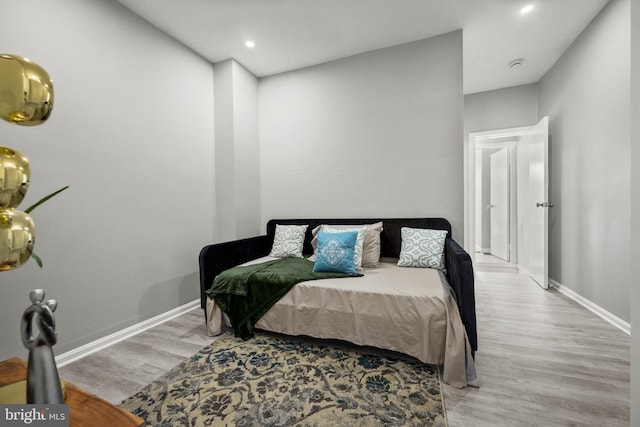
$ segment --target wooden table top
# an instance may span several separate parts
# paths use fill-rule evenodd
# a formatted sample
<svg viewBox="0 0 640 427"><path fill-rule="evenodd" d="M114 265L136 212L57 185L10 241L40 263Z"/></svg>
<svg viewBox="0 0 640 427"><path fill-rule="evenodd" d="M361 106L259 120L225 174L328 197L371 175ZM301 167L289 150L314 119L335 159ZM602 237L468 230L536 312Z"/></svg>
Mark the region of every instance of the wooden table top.
<svg viewBox="0 0 640 427"><path fill-rule="evenodd" d="M70 427L93 427L114 426L123 427L144 425L144 420L70 383L65 381L65 403L69 405ZM25 380L27 375L27 363L19 358L11 358L0 363L0 387L20 381Z"/></svg>

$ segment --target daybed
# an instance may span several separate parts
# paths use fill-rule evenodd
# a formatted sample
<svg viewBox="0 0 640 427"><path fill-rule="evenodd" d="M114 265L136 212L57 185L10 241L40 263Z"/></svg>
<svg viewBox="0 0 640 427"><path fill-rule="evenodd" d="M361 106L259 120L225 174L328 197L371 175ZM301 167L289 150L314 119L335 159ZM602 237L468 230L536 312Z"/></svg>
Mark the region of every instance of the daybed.
<svg viewBox="0 0 640 427"><path fill-rule="evenodd" d="M307 225L303 254L308 257L314 253L311 243L313 238L312 231L320 225L367 224L382 222L380 237L380 262L377 268L365 268L363 278L331 279L310 281L297 284L265 313L255 324L256 328L279 333L345 340L356 344L396 351L415 357L425 363L444 365L444 381L458 387L474 383L473 355L477 349L477 341L474 290L474 276L470 256L451 237L451 224L443 218L413 218L375 219L285 219L268 221L266 235L205 246L199 254L201 294L201 305L205 312L208 330L211 335L219 334L222 312L206 293L220 273L233 267L256 260L267 261L273 244L277 225ZM444 270L398 267L395 262L400 255L402 242L401 231L403 227L418 229L444 230L448 233L444 245Z"/></svg>

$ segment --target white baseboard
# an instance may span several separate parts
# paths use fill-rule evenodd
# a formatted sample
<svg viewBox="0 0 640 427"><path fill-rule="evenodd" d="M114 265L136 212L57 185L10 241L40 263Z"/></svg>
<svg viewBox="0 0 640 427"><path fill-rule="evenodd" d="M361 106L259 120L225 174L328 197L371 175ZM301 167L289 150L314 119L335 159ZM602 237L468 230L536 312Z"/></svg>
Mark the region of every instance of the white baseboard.
<svg viewBox="0 0 640 427"><path fill-rule="evenodd" d="M59 355L55 359L58 367L62 367L66 365L103 349L163 323L181 315L195 308L200 306L200 298L191 302L129 327L72 350Z"/></svg>
<svg viewBox="0 0 640 427"><path fill-rule="evenodd" d="M570 298L602 318L627 334L631 335L631 327L630 323L623 320L601 307L567 287L550 278L549 280L549 284L557 288L559 292Z"/></svg>
<svg viewBox="0 0 640 427"><path fill-rule="evenodd" d="M519 264L517 265L518 271L518 273L527 275L529 274L529 270L528 269L523 267Z"/></svg>

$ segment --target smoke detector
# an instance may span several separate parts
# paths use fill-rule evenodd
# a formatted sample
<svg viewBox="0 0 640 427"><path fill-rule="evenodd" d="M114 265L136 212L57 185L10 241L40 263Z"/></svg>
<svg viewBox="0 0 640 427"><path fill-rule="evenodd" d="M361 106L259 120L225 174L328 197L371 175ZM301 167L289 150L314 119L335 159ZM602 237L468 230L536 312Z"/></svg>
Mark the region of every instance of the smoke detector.
<svg viewBox="0 0 640 427"><path fill-rule="evenodd" d="M523 65L524 59L522 58L518 58L509 62L509 67L513 69L513 68L517 68Z"/></svg>

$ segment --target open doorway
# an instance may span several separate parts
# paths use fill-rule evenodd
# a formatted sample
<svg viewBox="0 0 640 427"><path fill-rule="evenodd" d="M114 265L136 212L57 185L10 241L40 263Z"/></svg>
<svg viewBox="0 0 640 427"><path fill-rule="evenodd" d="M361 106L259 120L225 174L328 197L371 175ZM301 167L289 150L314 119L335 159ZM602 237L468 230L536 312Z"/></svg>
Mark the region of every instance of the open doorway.
<svg viewBox="0 0 640 427"><path fill-rule="evenodd" d="M527 258L527 247L524 205L528 190L528 166L529 162L526 144L519 144L520 138L530 133L532 126L470 133L466 164L467 180L465 203L465 222L468 226L469 232L465 234L465 246L475 262L486 263L496 261L516 269L520 260Z"/></svg>
<svg viewBox="0 0 640 427"><path fill-rule="evenodd" d="M489 263L493 259L516 263L517 231L513 226L516 222L516 199L517 178L515 172L517 140L510 139L506 141L485 141L476 145L476 228L475 252L487 255L481 258Z"/></svg>

